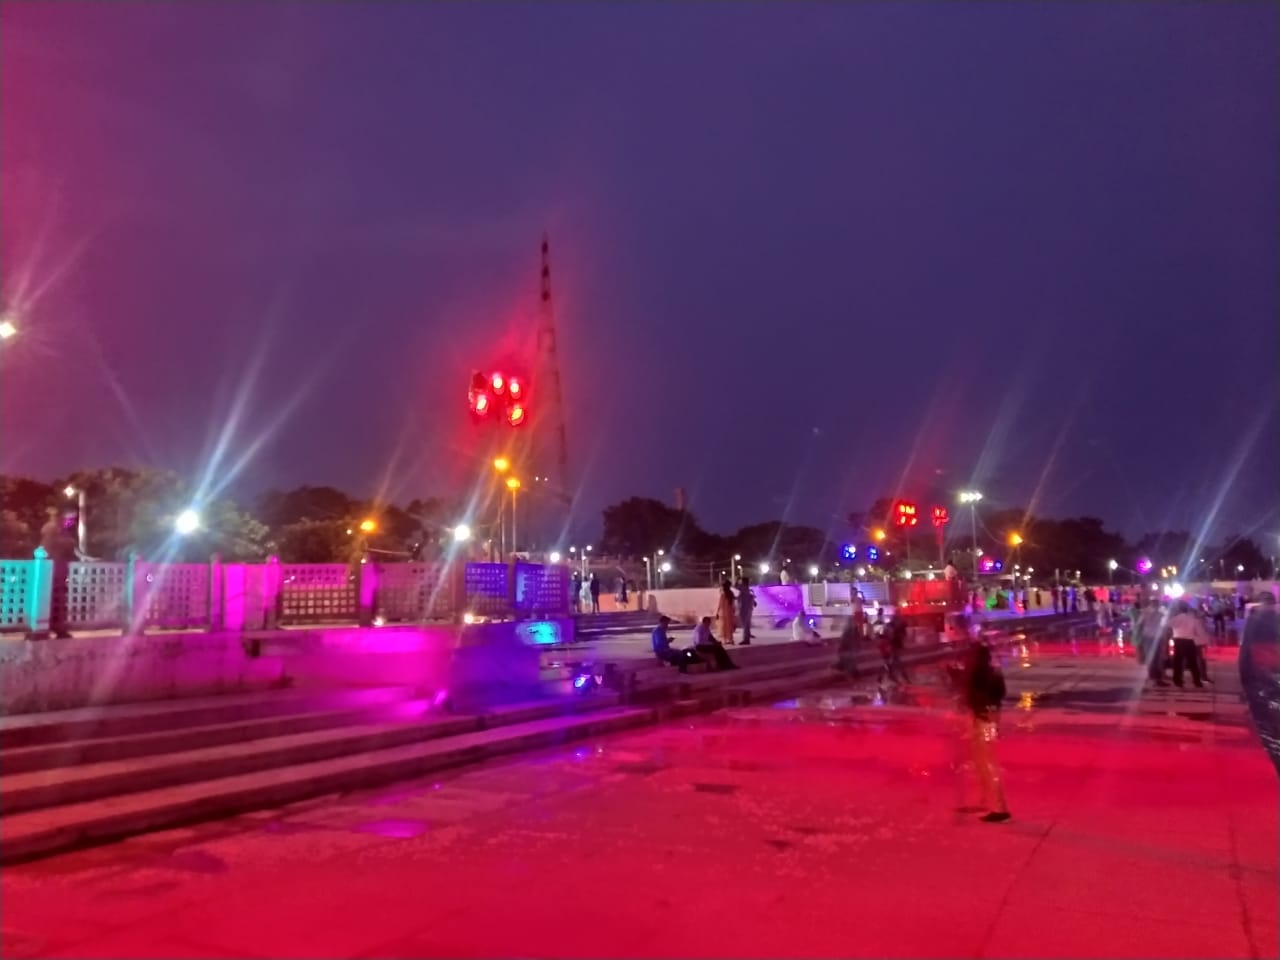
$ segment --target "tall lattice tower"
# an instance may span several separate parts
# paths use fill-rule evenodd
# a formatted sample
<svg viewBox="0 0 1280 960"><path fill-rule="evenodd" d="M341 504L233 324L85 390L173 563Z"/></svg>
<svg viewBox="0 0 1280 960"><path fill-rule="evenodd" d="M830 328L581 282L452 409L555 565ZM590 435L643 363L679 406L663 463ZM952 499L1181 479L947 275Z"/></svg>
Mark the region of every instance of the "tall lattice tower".
<svg viewBox="0 0 1280 960"><path fill-rule="evenodd" d="M568 453L566 415L563 401L552 292L548 236L544 233L541 245L540 299L537 344L538 373L535 380L536 388L544 399L540 435L539 454L552 481L551 486L566 504L573 499L568 470ZM554 459L555 473L551 474L551 465Z"/></svg>

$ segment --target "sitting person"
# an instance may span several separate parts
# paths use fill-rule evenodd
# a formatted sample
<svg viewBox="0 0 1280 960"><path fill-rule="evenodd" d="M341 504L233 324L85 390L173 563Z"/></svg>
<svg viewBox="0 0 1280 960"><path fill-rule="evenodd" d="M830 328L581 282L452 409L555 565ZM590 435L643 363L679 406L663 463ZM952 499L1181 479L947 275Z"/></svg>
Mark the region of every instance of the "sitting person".
<svg viewBox="0 0 1280 960"><path fill-rule="evenodd" d="M653 651L659 661L675 666L682 672L687 672L688 666L692 663L699 662L699 657L691 650L684 650L673 648L668 633L671 620L668 616L662 615L659 619L658 624L652 632L651 639Z"/></svg>
<svg viewBox="0 0 1280 960"><path fill-rule="evenodd" d="M711 616L704 616L694 629L694 650L698 656L713 663L717 670L725 670L736 669L737 665L733 663L723 646L714 636L711 631Z"/></svg>
<svg viewBox="0 0 1280 960"><path fill-rule="evenodd" d="M808 616L802 611L793 618L791 626L792 642L801 642L812 645L823 643L822 638L819 632L810 624Z"/></svg>

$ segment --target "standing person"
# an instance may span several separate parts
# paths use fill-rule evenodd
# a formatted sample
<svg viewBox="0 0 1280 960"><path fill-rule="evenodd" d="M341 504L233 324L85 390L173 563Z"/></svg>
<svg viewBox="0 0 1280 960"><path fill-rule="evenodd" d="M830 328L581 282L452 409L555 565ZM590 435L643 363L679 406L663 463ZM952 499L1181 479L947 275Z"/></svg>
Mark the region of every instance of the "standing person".
<svg viewBox="0 0 1280 960"><path fill-rule="evenodd" d="M902 661L902 657L905 647L907 632L907 626L904 618L896 612L886 626L885 632L889 650L887 667L890 680L904 684L910 684L910 678Z"/></svg>
<svg viewBox="0 0 1280 960"><path fill-rule="evenodd" d="M1257 606L1249 612L1242 629L1239 668L1242 690L1255 731L1280 775L1280 625L1275 594L1264 590L1257 596Z"/></svg>
<svg viewBox="0 0 1280 960"><path fill-rule="evenodd" d="M739 580L736 612L738 624L742 627L743 634L741 645L750 645L752 641L752 614L756 603L754 595L750 587L750 580L744 573Z"/></svg>
<svg viewBox="0 0 1280 960"><path fill-rule="evenodd" d="M576 614L582 612L583 577L580 571L574 570L572 577L572 597L571 597L573 612Z"/></svg>
<svg viewBox="0 0 1280 960"><path fill-rule="evenodd" d="M1206 631L1199 618L1191 612L1185 601L1179 600L1175 606L1173 615L1169 622L1174 648L1173 681L1176 686L1183 687L1183 678L1184 668L1189 668L1194 686L1198 688L1203 686L1200 670L1198 646L1202 643L1207 643Z"/></svg>
<svg viewBox="0 0 1280 960"><path fill-rule="evenodd" d="M1222 596L1215 595L1212 600L1211 609L1214 630L1213 630L1215 638L1225 638L1226 633L1227 606Z"/></svg>
<svg viewBox="0 0 1280 960"><path fill-rule="evenodd" d="M1002 674L993 661L990 649L984 644L977 644L972 648L963 676L963 703L968 723L968 733L972 759L988 812L979 819L985 822L1004 822L1011 818L1004 793L996 752L1000 706L1006 693L1006 685Z"/></svg>
<svg viewBox="0 0 1280 960"><path fill-rule="evenodd" d="M595 573L591 572L589 576L589 593L592 613L597 615L600 611L599 599L600 593L600 583Z"/></svg>
<svg viewBox="0 0 1280 960"><path fill-rule="evenodd" d="M621 609L626 610L629 606L628 587L625 577L619 576L617 580L616 589L616 599L618 604Z"/></svg>
<svg viewBox="0 0 1280 960"><path fill-rule="evenodd" d="M1164 678L1167 642L1166 634L1167 630L1166 618L1159 601L1153 601L1142 608L1137 630L1142 639L1144 663L1146 667L1148 679L1157 686L1168 686L1167 682Z"/></svg>
<svg viewBox="0 0 1280 960"><path fill-rule="evenodd" d="M723 642L728 645L735 644L734 635L737 627L736 620L736 600L730 582L726 579L721 586L721 592L718 602L716 616Z"/></svg>
<svg viewBox="0 0 1280 960"><path fill-rule="evenodd" d="M1061 592L1058 586L1056 584L1051 590L1051 595L1054 614L1057 614L1061 612Z"/></svg>

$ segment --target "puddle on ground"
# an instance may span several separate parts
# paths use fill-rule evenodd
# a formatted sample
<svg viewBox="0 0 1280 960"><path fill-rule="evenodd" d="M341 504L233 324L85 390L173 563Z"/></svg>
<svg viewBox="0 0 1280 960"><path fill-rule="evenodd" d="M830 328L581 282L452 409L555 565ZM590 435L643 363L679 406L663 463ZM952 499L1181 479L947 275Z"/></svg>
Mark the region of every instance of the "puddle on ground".
<svg viewBox="0 0 1280 960"><path fill-rule="evenodd" d="M729 795L738 791L740 785L734 784L712 783L692 783L693 789L697 792L707 793L721 795Z"/></svg>
<svg viewBox="0 0 1280 960"><path fill-rule="evenodd" d="M393 839L411 839L422 835L429 829L428 824L424 821L410 819L385 819L361 823L352 828L357 832Z"/></svg>

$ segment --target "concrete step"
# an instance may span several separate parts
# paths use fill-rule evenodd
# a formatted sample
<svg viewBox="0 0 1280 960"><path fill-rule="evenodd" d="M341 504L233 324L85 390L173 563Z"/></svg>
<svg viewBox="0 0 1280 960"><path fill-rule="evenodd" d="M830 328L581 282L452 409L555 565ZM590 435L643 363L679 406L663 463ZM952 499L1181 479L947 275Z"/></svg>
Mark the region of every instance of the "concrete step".
<svg viewBox="0 0 1280 960"><path fill-rule="evenodd" d="M655 712L647 709L608 707L582 716L554 717L397 747L247 773L4 816L0 830L0 862L7 863L44 855L88 842L117 839L133 834L280 805L346 790L364 788L524 750L554 746L566 742L638 726L651 721Z"/></svg>
<svg viewBox="0 0 1280 960"><path fill-rule="evenodd" d="M409 700L415 693L408 687L377 687L345 690L284 690L102 706L0 717L0 750L61 743L81 739L113 737L154 732L158 728L173 729L324 710L383 705Z"/></svg>
<svg viewBox="0 0 1280 960"><path fill-rule="evenodd" d="M478 715L446 716L433 712L429 700L408 701L398 706L401 720L311 731L168 753L6 775L0 783L0 832L10 815L44 807L85 802L134 792L373 751L561 714L602 709L616 704L616 697L603 696L513 704Z"/></svg>
<svg viewBox="0 0 1280 960"><path fill-rule="evenodd" d="M841 681L849 681L829 664L825 667L816 668L777 678L767 679L729 688L726 692L726 699L729 705L741 706L752 703L769 702Z"/></svg>
<svg viewBox="0 0 1280 960"><path fill-rule="evenodd" d="M163 729L159 732L77 740L0 750L0 779L19 774L83 764L94 764L204 748L388 720L398 715L406 719L418 708L418 701L401 700L395 702L266 717L235 722L174 729ZM154 726L165 727L164 718L157 718Z"/></svg>

